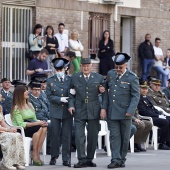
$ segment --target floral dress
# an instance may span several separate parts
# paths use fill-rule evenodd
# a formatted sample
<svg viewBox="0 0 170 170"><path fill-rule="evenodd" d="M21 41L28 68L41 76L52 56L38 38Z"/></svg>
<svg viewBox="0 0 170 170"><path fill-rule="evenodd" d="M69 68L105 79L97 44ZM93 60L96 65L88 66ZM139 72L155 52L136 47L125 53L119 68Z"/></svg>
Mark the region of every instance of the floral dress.
<svg viewBox="0 0 170 170"><path fill-rule="evenodd" d="M3 155L3 157L1 165L5 166L6 167L10 167L14 165L15 164L19 164L24 166L25 164L25 159L24 150L23 141L22 137L20 133L2 132L0 132L0 142L1 148ZM0 114L0 123L3 119L3 115Z"/></svg>

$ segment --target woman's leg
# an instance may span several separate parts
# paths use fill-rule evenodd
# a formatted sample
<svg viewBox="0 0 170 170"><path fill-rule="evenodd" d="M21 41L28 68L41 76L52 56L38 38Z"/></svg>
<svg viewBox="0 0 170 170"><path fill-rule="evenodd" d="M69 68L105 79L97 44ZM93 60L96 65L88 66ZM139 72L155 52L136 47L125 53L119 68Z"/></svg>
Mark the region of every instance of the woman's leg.
<svg viewBox="0 0 170 170"><path fill-rule="evenodd" d="M38 159L40 159L40 155L39 155L44 141L46 136L47 131L47 127L42 127L42 131L39 139L37 151L38 153Z"/></svg>
<svg viewBox="0 0 170 170"><path fill-rule="evenodd" d="M75 73L79 72L80 68L80 66L78 62L77 58L75 58L72 63L73 63L74 67L74 73Z"/></svg>
<svg viewBox="0 0 170 170"><path fill-rule="evenodd" d="M81 61L81 57L77 57L77 59L80 67Z"/></svg>

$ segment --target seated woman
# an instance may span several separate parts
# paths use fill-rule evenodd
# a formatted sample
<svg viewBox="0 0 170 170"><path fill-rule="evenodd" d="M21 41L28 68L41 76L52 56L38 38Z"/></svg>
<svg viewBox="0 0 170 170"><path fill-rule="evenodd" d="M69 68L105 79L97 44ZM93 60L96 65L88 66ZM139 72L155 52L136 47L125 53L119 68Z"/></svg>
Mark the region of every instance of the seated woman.
<svg viewBox="0 0 170 170"><path fill-rule="evenodd" d="M2 106L0 104L0 142L1 148L3 155L2 161L0 169L3 170L15 170L16 168L19 169L25 169L24 150L22 136L18 133L16 128L8 126L5 122L3 116L2 110ZM0 93L0 102L2 98L1 94Z"/></svg>
<svg viewBox="0 0 170 170"><path fill-rule="evenodd" d="M33 107L28 101L29 96L28 95L28 91L26 86L17 86L14 91L13 96L13 100L12 109L11 114L12 112L12 118L13 124L17 126L22 126L24 129L26 138L27 137L31 137L33 142L33 153L32 157L33 161L33 165L37 166L41 166L44 164L43 161L40 160L40 151L42 147L42 145L46 136L47 128L48 124L44 121L38 121L36 118L35 111Z"/></svg>

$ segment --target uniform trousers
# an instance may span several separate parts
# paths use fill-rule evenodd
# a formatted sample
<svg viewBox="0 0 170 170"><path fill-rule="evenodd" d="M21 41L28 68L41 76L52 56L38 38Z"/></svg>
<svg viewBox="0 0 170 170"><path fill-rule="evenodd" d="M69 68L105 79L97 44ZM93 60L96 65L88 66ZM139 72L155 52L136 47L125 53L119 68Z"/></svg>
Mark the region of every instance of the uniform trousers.
<svg viewBox="0 0 170 170"><path fill-rule="evenodd" d="M69 161L70 159L71 147L71 143L72 125L72 118L64 119L51 118L51 157L55 157L58 158L59 156L59 149L62 142L62 158L63 162L65 161ZM62 141L60 144L60 139L61 129L62 128Z"/></svg>
<svg viewBox="0 0 170 170"><path fill-rule="evenodd" d="M158 126L160 129L159 128L160 132L160 143L164 143L170 141L170 117L165 118L167 119L155 118L153 118L152 117L154 126Z"/></svg>
<svg viewBox="0 0 170 170"><path fill-rule="evenodd" d="M130 136L131 130L131 123L132 123L131 119L127 119L113 120L109 119L107 120L108 124L108 128L110 131L110 146L112 154L112 157L111 162L117 162L119 164L124 163L126 161L126 157L128 150Z"/></svg>
<svg viewBox="0 0 170 170"><path fill-rule="evenodd" d="M92 120L79 119L75 119L74 121L75 127L75 135L76 145L78 156L78 161L84 163L88 161L92 161L94 157L94 155L96 148L98 139L99 125L99 121L98 119ZM86 138L85 136L85 132L86 122L87 124L87 154L86 156L85 149L85 142Z"/></svg>
<svg viewBox="0 0 170 170"><path fill-rule="evenodd" d="M144 142L146 142L147 138L149 134L152 129L152 124L151 122L146 120L141 120L144 122L139 124L135 122L131 122L136 126L137 130L134 136L134 143L140 144Z"/></svg>

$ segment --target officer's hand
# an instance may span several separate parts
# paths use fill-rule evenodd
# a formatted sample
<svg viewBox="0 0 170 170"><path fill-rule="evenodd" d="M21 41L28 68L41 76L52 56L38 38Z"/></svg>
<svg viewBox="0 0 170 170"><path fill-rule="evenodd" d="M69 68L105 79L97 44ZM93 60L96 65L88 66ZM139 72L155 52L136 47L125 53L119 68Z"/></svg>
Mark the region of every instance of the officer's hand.
<svg viewBox="0 0 170 170"><path fill-rule="evenodd" d="M166 119L166 116L164 115L159 115L159 118L164 119Z"/></svg>
<svg viewBox="0 0 170 170"><path fill-rule="evenodd" d="M75 95L76 93L75 89L70 89L70 94Z"/></svg>
<svg viewBox="0 0 170 170"><path fill-rule="evenodd" d="M135 122L138 124L143 124L143 121L139 120L140 119L135 119Z"/></svg>
<svg viewBox="0 0 170 170"><path fill-rule="evenodd" d="M106 117L106 110L105 109L101 109L100 115L101 119L105 119Z"/></svg>
<svg viewBox="0 0 170 170"><path fill-rule="evenodd" d="M68 110L72 115L75 110L75 108L74 107L70 107Z"/></svg>
<svg viewBox="0 0 170 170"><path fill-rule="evenodd" d="M105 91L105 88L102 86L99 87L99 92L102 93L106 92Z"/></svg>
<svg viewBox="0 0 170 170"><path fill-rule="evenodd" d="M60 101L64 103L68 103L68 100L66 100L70 97L61 97Z"/></svg>
<svg viewBox="0 0 170 170"><path fill-rule="evenodd" d="M132 116L130 113L126 113L125 117L126 116L130 116L128 117Z"/></svg>

